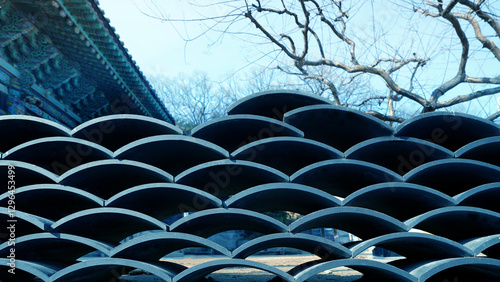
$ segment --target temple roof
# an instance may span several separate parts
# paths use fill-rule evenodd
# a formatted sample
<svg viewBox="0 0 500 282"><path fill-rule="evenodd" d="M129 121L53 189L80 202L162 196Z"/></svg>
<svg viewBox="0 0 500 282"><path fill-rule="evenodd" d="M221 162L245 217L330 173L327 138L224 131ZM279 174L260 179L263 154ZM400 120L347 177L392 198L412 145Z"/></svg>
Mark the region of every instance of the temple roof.
<svg viewBox="0 0 500 282"><path fill-rule="evenodd" d="M40 86L59 102L69 106L68 113L72 112L81 118L77 123L100 116L116 113L128 113L145 115L173 123L173 119L140 70L100 8L97 0L5 0L0 2L3 7L0 11L0 57L16 68L19 72L21 87L30 87L35 84Z"/></svg>

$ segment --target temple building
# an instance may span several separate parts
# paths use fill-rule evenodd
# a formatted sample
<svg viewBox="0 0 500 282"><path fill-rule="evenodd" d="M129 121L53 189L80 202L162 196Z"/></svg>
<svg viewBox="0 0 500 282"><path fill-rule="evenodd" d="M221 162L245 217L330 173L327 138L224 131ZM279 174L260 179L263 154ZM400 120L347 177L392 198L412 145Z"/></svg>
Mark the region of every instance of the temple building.
<svg viewBox="0 0 500 282"><path fill-rule="evenodd" d="M143 115L174 123L173 119L140 70L100 8L97 0L0 0L0 114L20 114L36 116L55 121L72 128L90 119L111 114L122 114L126 113Z"/></svg>

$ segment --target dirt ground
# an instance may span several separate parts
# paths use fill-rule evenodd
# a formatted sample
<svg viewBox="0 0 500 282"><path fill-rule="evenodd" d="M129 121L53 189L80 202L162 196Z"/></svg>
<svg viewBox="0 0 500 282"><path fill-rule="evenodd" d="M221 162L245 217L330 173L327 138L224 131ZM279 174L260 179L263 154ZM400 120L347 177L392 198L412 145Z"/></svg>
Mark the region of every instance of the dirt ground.
<svg viewBox="0 0 500 282"><path fill-rule="evenodd" d="M275 276L266 272L250 268L227 268L213 273L208 276L206 281L227 282L248 282L264 282L269 281L275 277ZM296 266L306 262L318 259L318 257L309 255L307 256L257 256L246 258L252 260L276 267L286 272ZM354 281L362 277L361 273L345 267L339 267L317 275L308 280L308 282L332 281L345 282ZM186 257L184 258L175 258L165 259L167 261L174 262L189 267L205 262L222 258L224 257ZM124 281L137 282L142 282L163 281L150 275L136 275L132 276L122 276L120 279Z"/></svg>

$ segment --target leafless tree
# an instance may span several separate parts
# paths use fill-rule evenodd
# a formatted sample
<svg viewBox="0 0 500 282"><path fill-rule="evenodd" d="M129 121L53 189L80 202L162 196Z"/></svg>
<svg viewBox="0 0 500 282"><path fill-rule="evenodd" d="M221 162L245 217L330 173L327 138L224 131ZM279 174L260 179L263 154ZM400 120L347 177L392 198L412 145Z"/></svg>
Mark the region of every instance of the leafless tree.
<svg viewBox="0 0 500 282"><path fill-rule="evenodd" d="M146 75L157 93L165 104L170 110L176 121L177 125L187 132L194 127L207 121L213 118L225 115L227 107L234 102L243 97L257 92L275 89L297 89L312 92L320 95L322 94L311 89L301 89L307 87L295 77L291 77L276 69L252 68L243 73L228 75L228 78L218 81L211 80L206 73L200 72L196 72L188 74L180 74L174 77L169 77L160 73Z"/></svg>
<svg viewBox="0 0 500 282"><path fill-rule="evenodd" d="M500 39L499 2L495 0L396 0L392 1L320 0L231 0L212 2L193 0L193 6L201 10L210 8L210 15L200 12L200 19L182 19L186 21L199 21L209 29L236 36L261 45L267 42L269 48L273 49L278 68L288 74L299 76L305 81L315 81L322 90L327 91L335 104L350 107L372 106L365 111L386 121L401 122L410 115L442 109L458 110L460 106L466 111L473 112L471 107L477 108L476 112L493 120L500 116L495 95L500 93L500 50L498 46ZM350 82L357 82L368 86L369 90L362 93L347 91ZM168 21L177 21L172 17L151 13ZM224 7L217 10L221 14L214 13L214 7Z"/></svg>
<svg viewBox="0 0 500 282"><path fill-rule="evenodd" d="M224 96L218 95L218 89L214 82L210 80L206 73L197 72L192 74L181 74L176 77L172 78L159 74L149 76L152 85L162 100L169 109L176 120L178 126L187 131L198 125L216 117L219 117L225 114L225 109L229 103Z"/></svg>
<svg viewBox="0 0 500 282"><path fill-rule="evenodd" d="M183 73L172 78L160 73L152 74L148 74L148 79L159 96L171 112L175 119L178 126L187 132L196 126L205 122L211 119L225 115L227 107L234 102L243 97L250 94L266 90L277 89L293 88L296 83L291 83L290 78L279 71L270 69L252 68L246 72L236 75L229 75L229 78L218 81L211 80L207 74L202 72L196 72L187 74ZM249 77L253 79L246 79Z"/></svg>

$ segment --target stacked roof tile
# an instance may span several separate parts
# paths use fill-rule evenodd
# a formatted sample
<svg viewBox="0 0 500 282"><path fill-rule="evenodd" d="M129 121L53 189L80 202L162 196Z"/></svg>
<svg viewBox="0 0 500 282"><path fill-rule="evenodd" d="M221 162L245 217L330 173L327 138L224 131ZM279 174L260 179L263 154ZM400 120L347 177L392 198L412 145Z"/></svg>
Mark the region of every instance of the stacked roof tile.
<svg viewBox="0 0 500 282"><path fill-rule="evenodd" d="M14 170L16 190L0 195L0 214L4 222L15 220L15 247L9 244L9 230L3 237L0 247L1 279L9 280L9 255L14 247L17 279L39 278L45 281L108 281L123 269L142 269L166 281L194 281L222 268L238 266L261 269L288 281L304 281L323 271L342 266L360 271L366 281L442 281L446 279L499 281L500 271L500 125L465 114L442 112L427 113L408 120L395 129L362 112L335 106L322 98L295 91L271 91L252 95L232 105L225 116L200 125L188 136L171 124L148 117L132 115L112 115L91 120L71 130L48 120L23 116L1 116L0 124L2 134L0 170L5 180ZM274 247L292 247L317 255L318 259L285 272L272 266L245 259L259 251ZM203 247L227 257L188 268L161 260L165 255L188 247ZM229 230L252 230L262 235L235 249L229 249L208 239L212 235ZM303 232L321 226L347 231L362 239L345 245ZM366 259L357 255L374 246L385 248L404 257L390 263ZM299 213L302 217L287 225L267 215L271 211L289 211ZM104 257L85 260L79 258L97 249ZM169 224L163 221L186 211L190 214ZM148 231L129 240L123 239L143 231ZM8 206L15 203L15 212Z"/></svg>

